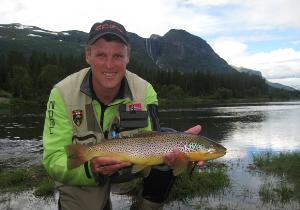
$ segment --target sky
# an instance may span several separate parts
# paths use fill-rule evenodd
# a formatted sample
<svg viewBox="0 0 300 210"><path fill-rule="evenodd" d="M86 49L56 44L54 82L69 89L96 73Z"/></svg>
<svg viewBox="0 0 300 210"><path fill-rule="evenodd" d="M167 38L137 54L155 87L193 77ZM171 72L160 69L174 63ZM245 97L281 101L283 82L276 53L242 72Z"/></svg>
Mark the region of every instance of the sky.
<svg viewBox="0 0 300 210"><path fill-rule="evenodd" d="M133 32L146 39L152 34L157 34L162 36L171 29L182 29L207 41L216 53L231 65L257 70L271 82L278 82L296 88L300 90L300 0L253 0L249 1L241 0L153 0L149 1L139 0L89 0L85 1L71 0L0 0L0 24L19 23L54 31L79 30L88 32L93 23L109 19L122 23L129 32Z"/></svg>

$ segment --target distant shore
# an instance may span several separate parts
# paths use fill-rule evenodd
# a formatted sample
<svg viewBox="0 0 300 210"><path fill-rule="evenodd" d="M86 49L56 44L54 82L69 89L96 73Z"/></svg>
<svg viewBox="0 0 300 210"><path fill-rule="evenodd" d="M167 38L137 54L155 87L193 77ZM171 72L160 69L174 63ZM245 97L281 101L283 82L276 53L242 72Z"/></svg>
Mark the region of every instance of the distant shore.
<svg viewBox="0 0 300 210"><path fill-rule="evenodd" d="M272 99L268 98L237 98L219 99L211 97L181 97L183 98L174 99L158 98L160 110L164 109L177 108L195 108L211 106L224 106L232 104L257 103L270 102L296 101L300 99L291 99L287 100L287 99L276 98ZM12 98L0 97L0 114L24 114L29 113L40 114L45 112L46 106L46 102L41 102L29 100L25 100L16 98Z"/></svg>
<svg viewBox="0 0 300 210"><path fill-rule="evenodd" d="M217 106L235 104L254 103L273 102L292 101L296 101L300 100L300 99L296 99L290 100L275 98L277 99L263 98L237 98L219 99L211 98L191 97L185 97L187 98L177 99L162 99L164 98L159 99L159 105L160 109L173 108L192 108L208 106Z"/></svg>

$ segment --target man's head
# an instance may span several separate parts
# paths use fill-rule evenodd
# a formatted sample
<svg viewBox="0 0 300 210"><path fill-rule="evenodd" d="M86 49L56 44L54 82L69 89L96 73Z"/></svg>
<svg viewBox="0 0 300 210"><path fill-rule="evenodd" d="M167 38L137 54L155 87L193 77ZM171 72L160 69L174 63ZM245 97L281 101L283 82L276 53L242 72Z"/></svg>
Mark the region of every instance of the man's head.
<svg viewBox="0 0 300 210"><path fill-rule="evenodd" d="M86 59L87 63L91 66L93 78L93 86L96 93L100 91L114 90L118 90L120 86L121 82L124 77L127 65L129 61L130 52L129 41L126 29L120 24L110 20L106 20L101 23L95 23L92 27L90 31L86 49Z"/></svg>
<svg viewBox="0 0 300 210"><path fill-rule="evenodd" d="M123 25L114 21L108 20L106 20L100 23L95 23L92 27L89 33L88 42L87 40L87 45L91 45L95 42L100 38L105 35L110 34L110 35L114 35L120 39L125 45L129 46L129 40L127 34L127 32Z"/></svg>

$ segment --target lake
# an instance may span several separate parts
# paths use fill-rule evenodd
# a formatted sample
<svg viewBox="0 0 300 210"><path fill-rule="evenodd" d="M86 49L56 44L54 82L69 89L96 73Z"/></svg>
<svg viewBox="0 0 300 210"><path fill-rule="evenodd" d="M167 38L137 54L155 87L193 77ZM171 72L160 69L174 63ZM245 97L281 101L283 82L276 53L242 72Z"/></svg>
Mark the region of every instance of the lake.
<svg viewBox="0 0 300 210"><path fill-rule="evenodd" d="M201 134L214 140L225 146L228 150L227 154L218 160L229 166L228 174L230 178L231 186L226 189L222 192L203 198L195 198L188 201L188 203L176 202L166 205L165 209L192 209L200 206L215 209L224 206L228 209L300 209L300 204L296 202L292 202L281 204L264 203L260 200L258 192L261 185L267 182L278 182L278 178L249 170L248 167L252 162L252 155L270 152L276 153L283 152L300 151L300 101L294 101L292 102L278 102L222 105L189 109L176 109L160 110L161 125L165 127L170 127L180 131L184 131L194 125L199 124L203 127ZM23 167L34 164L40 163L42 151L42 138L43 116L33 115L14 116L0 115L0 165L7 167ZM41 207L48 209L56 209L56 205L53 199L48 200L36 199L28 191L17 195L7 194L0 195L0 209L4 208L15 209L38 209ZM112 195L113 205L116 209L129 207L130 201L127 196L122 196ZM124 202L117 202L121 198Z"/></svg>

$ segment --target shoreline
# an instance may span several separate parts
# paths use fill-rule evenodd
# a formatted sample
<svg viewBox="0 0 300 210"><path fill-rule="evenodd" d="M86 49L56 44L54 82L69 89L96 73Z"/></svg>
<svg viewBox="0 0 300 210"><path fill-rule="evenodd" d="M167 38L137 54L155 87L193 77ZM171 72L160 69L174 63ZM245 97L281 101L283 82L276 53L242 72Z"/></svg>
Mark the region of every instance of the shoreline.
<svg viewBox="0 0 300 210"><path fill-rule="evenodd" d="M200 97L185 97L180 99L174 99L158 98L159 109L163 109L186 108L196 108L218 106L241 105L249 103L249 104L254 103L280 102L287 102L300 101L300 98L290 99L282 99L278 98L274 99L266 98L237 98L221 99L217 99L209 97L204 98ZM25 114L29 113L42 114L45 112L46 106L46 101L45 104L30 100L31 101L14 98L10 98L0 97L0 114Z"/></svg>

